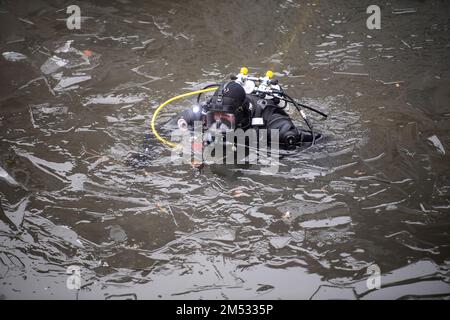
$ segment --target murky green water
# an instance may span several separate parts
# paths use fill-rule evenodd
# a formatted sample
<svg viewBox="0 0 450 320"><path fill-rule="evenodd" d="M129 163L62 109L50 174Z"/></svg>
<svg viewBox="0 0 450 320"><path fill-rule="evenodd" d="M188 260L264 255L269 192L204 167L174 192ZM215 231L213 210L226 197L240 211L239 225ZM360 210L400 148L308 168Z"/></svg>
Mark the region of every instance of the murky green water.
<svg viewBox="0 0 450 320"><path fill-rule="evenodd" d="M78 2L83 17L80 30L67 30L65 20L68 1L2 1L0 7L0 202L0 297L5 298L61 298L216 299L401 298L450 297L450 173L449 166L450 136L450 5L444 1L381 1L381 30L366 29L366 7L373 2L349 1L132 1L114 1ZM259 167L207 166L200 171L188 165L173 165L170 151L156 141L149 128L150 118L157 105L169 97L225 79L244 65L258 75L272 68L289 94L331 115L326 122L311 114L316 129L326 135L319 145L281 161L279 172L261 176ZM128 153L142 150L142 144L149 142L152 158L146 166L132 167L123 163ZM66 289L67 266L81 266L81 291ZM371 291L366 287L367 268L375 263L380 269L382 289ZM168 108L159 120L160 125L192 102L186 101Z"/></svg>

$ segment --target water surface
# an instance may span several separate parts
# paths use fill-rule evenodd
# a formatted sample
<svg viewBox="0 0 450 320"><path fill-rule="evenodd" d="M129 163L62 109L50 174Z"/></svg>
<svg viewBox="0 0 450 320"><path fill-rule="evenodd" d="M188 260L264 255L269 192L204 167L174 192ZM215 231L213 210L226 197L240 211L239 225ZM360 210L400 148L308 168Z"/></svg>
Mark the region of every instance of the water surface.
<svg viewBox="0 0 450 320"><path fill-rule="evenodd" d="M0 294L1 298L138 299L206 299L449 298L450 234L450 158L450 62L449 4L444 1L379 1L382 15L381 30L366 29L368 1L135 1L119 0L115 1L78 2L83 16L80 30L67 30L65 22L70 1L3 1L0 5L0 199ZM282 160L277 174L261 175L259 166L206 166L200 171L189 165L174 165L170 160L171 152L155 140L148 126L156 105L175 95L226 79L244 65L257 75L271 68L289 94L329 114L327 121L310 113L315 128L326 136L320 143L306 151ZM150 148L151 159L143 166L128 166L124 160L130 152L142 151L143 143ZM66 289L67 267L72 265L81 266L82 286L80 291ZM368 266L378 264L382 274L380 290L370 291L366 285ZM167 108L158 121L160 126L195 100L191 99ZM290 114L301 124L297 114L291 109Z"/></svg>

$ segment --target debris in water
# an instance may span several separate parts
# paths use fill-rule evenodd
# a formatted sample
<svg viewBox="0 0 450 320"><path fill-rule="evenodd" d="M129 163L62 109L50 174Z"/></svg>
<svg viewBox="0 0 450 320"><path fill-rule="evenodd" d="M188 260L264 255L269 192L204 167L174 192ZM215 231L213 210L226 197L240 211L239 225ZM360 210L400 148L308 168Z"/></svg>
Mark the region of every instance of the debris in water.
<svg viewBox="0 0 450 320"><path fill-rule="evenodd" d="M29 198L27 197L21 200L16 204L12 205L6 212L4 212L10 222L12 222L16 228L19 228L22 224L26 213L26 209L29 203Z"/></svg>
<svg viewBox="0 0 450 320"><path fill-rule="evenodd" d="M86 106L94 104L94 105L98 104L105 105L115 105L129 103L134 103L142 101L144 98L140 96L129 96L121 95L121 94L116 96L112 94L110 94L105 96L99 95L88 98L86 102L82 103L83 106Z"/></svg>
<svg viewBox="0 0 450 320"><path fill-rule="evenodd" d="M342 287L325 285L321 285L318 289L313 295L310 299L313 300L326 300L330 299L351 300L356 300L356 295L354 289L349 287Z"/></svg>
<svg viewBox="0 0 450 320"><path fill-rule="evenodd" d="M391 84L398 86L396 87L400 86L400 83L404 83L404 81L390 81L386 82L381 80L376 80L379 81L384 85L393 85Z"/></svg>
<svg viewBox="0 0 450 320"><path fill-rule="evenodd" d="M345 72L341 72L333 71L333 74L341 75L345 75L360 76L369 76L369 74L367 73L359 73Z"/></svg>
<svg viewBox="0 0 450 320"><path fill-rule="evenodd" d="M285 212L289 212L289 217L294 220L300 217L309 215L313 215L317 219L325 218L335 216L341 216L345 214L349 214L349 210L347 205L343 202L327 203L313 203L294 201L290 201L279 205L278 209L283 215Z"/></svg>
<svg viewBox="0 0 450 320"><path fill-rule="evenodd" d="M73 40L68 40L63 46L55 50L55 53L64 53L74 50L71 48L71 44L73 43Z"/></svg>
<svg viewBox="0 0 450 320"><path fill-rule="evenodd" d="M274 288L274 286L270 285L257 284L259 285L259 288L255 291L258 292L265 292L271 290L275 289Z"/></svg>
<svg viewBox="0 0 450 320"><path fill-rule="evenodd" d="M442 144L436 135L430 136L427 140L431 142L438 150L438 152L444 155L445 155L445 150Z"/></svg>
<svg viewBox="0 0 450 320"><path fill-rule="evenodd" d="M11 228L14 230L17 230L17 226L16 225L5 213L2 207L1 201L1 197L0 200L0 221L1 221L7 224Z"/></svg>
<svg viewBox="0 0 450 320"><path fill-rule="evenodd" d="M105 298L105 300L137 300L137 295L133 293L129 294L124 294L114 295L110 295Z"/></svg>
<svg viewBox="0 0 450 320"><path fill-rule="evenodd" d="M270 244L273 248L277 249L281 249L288 245L292 239L291 237L275 237L270 239Z"/></svg>
<svg viewBox="0 0 450 320"><path fill-rule="evenodd" d="M411 47L408 43L403 40L401 40L402 43L409 48L411 48Z"/></svg>
<svg viewBox="0 0 450 320"><path fill-rule="evenodd" d="M310 220L302 222L299 224L301 227L309 229L314 228L318 228L333 227L351 223L352 219L348 216L340 216L342 217L337 217L318 220Z"/></svg>
<svg viewBox="0 0 450 320"><path fill-rule="evenodd" d="M77 233L72 230L68 227L67 226L55 225L49 230L51 234L59 238L60 238L66 242L79 248L84 248L83 244L82 243L78 238L78 237Z"/></svg>
<svg viewBox="0 0 450 320"><path fill-rule="evenodd" d="M428 260L423 260L408 265L404 267L397 269L381 275L380 281L383 286L391 287L391 286L395 288L394 284L399 283L412 282L415 280L419 281L420 278L428 277L437 274L440 268L433 262ZM355 291L358 295L362 295L369 291L367 287L367 279L364 279L353 284Z"/></svg>
<svg viewBox="0 0 450 320"><path fill-rule="evenodd" d="M127 240L127 235L123 228L121 226L117 225L114 225L110 227L109 234L110 238L115 242L123 242Z"/></svg>
<svg viewBox="0 0 450 320"><path fill-rule="evenodd" d="M405 8L403 9L393 9L392 13L396 15L405 14L416 13L417 11L416 9L412 8Z"/></svg>
<svg viewBox="0 0 450 320"><path fill-rule="evenodd" d="M223 227L220 227L216 230L206 231L202 231L197 233L193 235L194 237L206 240L230 241L234 241L236 236L236 232L234 230Z"/></svg>
<svg viewBox="0 0 450 320"><path fill-rule="evenodd" d="M19 186L19 183L5 170L0 166L0 179L4 180L9 184L13 186Z"/></svg>
<svg viewBox="0 0 450 320"><path fill-rule="evenodd" d="M25 23L32 25L33 25L35 24L31 21L27 19L23 18L19 18L17 19Z"/></svg>
<svg viewBox="0 0 450 320"><path fill-rule="evenodd" d="M3 52L2 54L4 58L8 61L14 62L26 59L27 57L26 55L16 52Z"/></svg>
<svg viewBox="0 0 450 320"><path fill-rule="evenodd" d="M79 87L77 86L71 87L74 85L78 83L86 81L91 79L91 76L89 75L85 76L67 77L61 79L58 83L54 88L54 91L62 91L67 88L67 89Z"/></svg>
<svg viewBox="0 0 450 320"><path fill-rule="evenodd" d="M49 58L48 58L45 63L41 66L40 70L46 75L51 74L55 72L62 67L68 64L68 61L57 56L53 56Z"/></svg>
<svg viewBox="0 0 450 320"><path fill-rule="evenodd" d="M288 211L287 211L282 215L282 219L283 219L287 220L291 218L290 212Z"/></svg>
<svg viewBox="0 0 450 320"><path fill-rule="evenodd" d="M246 187L238 187L230 191L232 191L232 196L236 198L241 197L249 197L251 196L247 193L243 191L247 189Z"/></svg>
<svg viewBox="0 0 450 320"><path fill-rule="evenodd" d="M230 216L232 219L241 224L248 223L252 221L249 219L244 215L240 213L232 213Z"/></svg>
<svg viewBox="0 0 450 320"><path fill-rule="evenodd" d="M414 283L410 283L401 285L397 285L392 287L382 288L378 290L375 290L362 297L361 299L366 300L393 300L400 299L404 297L421 297L419 296L428 297L449 295L450 291L450 285L444 281L438 280L434 280L430 281L419 281Z"/></svg>

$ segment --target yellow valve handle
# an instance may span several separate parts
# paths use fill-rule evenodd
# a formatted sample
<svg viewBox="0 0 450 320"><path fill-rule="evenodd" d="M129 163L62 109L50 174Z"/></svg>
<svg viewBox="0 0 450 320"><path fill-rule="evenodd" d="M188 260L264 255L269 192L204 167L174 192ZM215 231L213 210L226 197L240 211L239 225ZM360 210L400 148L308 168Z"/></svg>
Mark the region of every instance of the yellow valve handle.
<svg viewBox="0 0 450 320"><path fill-rule="evenodd" d="M244 75L247 75L248 73L248 68L244 67L243 66L240 70L240 73Z"/></svg>

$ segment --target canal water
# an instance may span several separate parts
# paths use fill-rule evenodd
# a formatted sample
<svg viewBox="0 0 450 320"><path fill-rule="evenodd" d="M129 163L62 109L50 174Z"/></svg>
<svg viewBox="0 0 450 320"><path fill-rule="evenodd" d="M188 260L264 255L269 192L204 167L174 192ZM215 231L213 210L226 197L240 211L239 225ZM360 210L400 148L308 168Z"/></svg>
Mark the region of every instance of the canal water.
<svg viewBox="0 0 450 320"><path fill-rule="evenodd" d="M80 30L69 30L66 25L68 1L1 1L0 11L0 298L135 299L417 299L450 297L450 19L450 4L445 1L325 1L321 0L241 1L78 1L82 16ZM200 170L190 165L171 162L171 151L155 139L148 124L157 105L173 96L225 80L242 66L248 67L251 74L262 75L271 68L289 95L330 115L327 120L308 112L315 129L325 137L312 148L281 160L277 173L262 174L259 166L207 165ZM160 115L157 126L163 135L171 135L165 123L194 102L194 97L169 106ZM381 30L368 30L366 8L373 3L381 8ZM132 165L125 159L147 147L149 155L145 162ZM72 291L66 282L79 274L81 288ZM288 113L301 125L300 117L291 109ZM381 289L372 288L379 281Z"/></svg>

